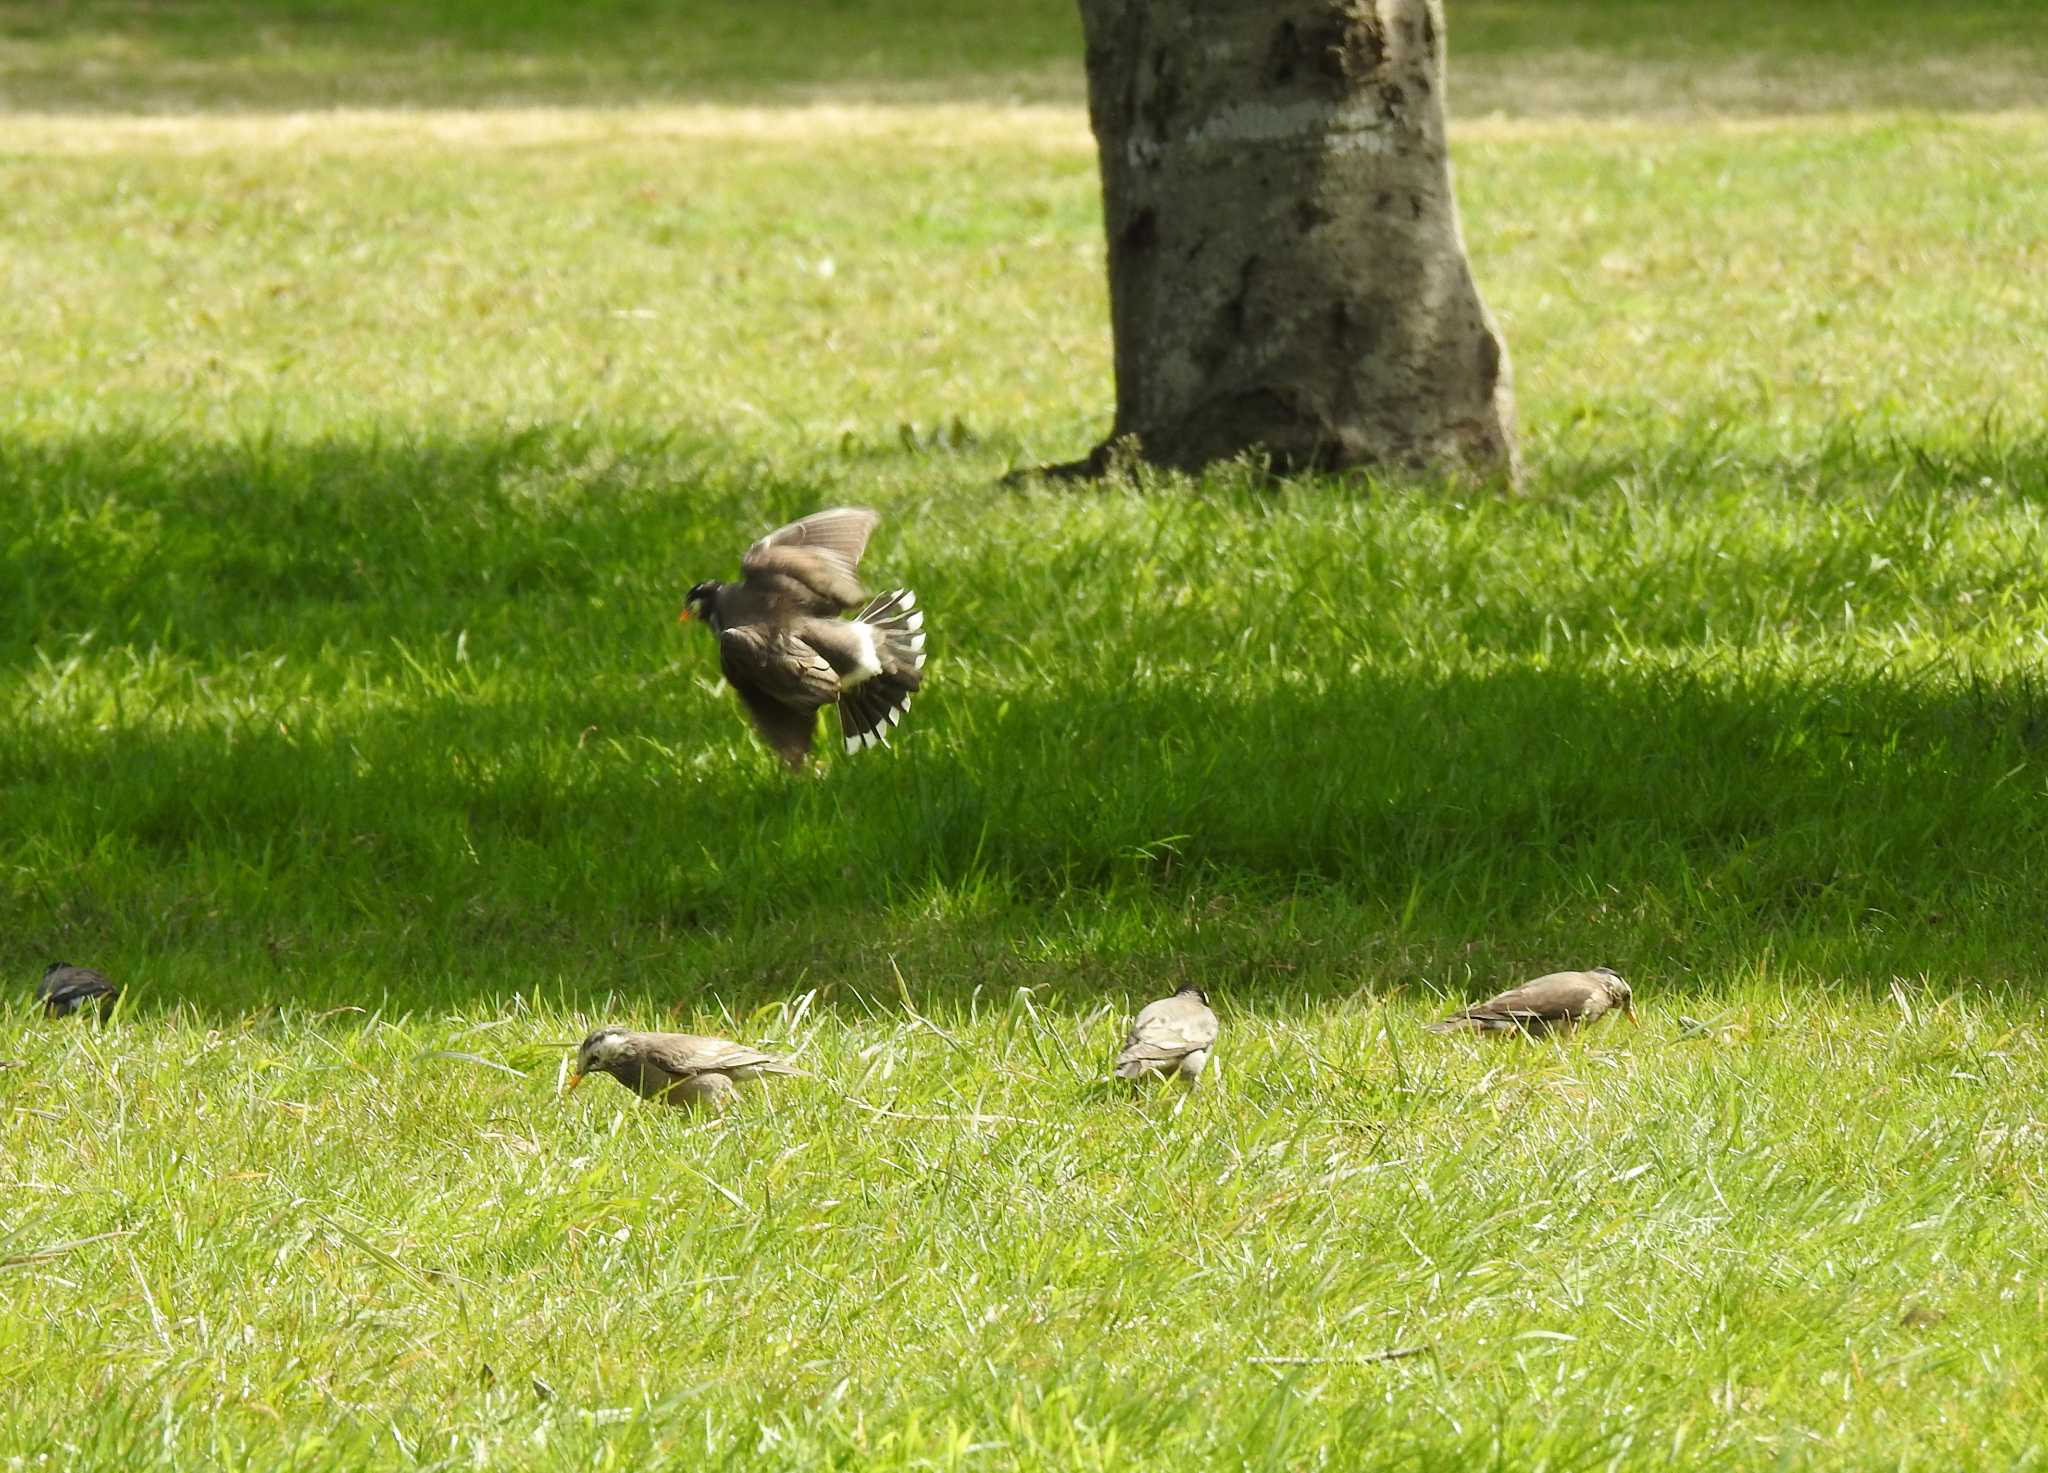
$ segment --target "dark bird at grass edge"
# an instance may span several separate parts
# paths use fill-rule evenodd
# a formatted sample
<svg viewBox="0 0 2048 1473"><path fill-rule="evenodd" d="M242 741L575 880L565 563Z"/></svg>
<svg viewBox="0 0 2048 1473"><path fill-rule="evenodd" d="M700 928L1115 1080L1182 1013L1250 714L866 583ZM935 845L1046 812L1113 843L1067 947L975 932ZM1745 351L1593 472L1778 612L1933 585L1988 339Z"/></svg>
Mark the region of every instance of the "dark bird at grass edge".
<svg viewBox="0 0 2048 1473"><path fill-rule="evenodd" d="M47 966L37 989L37 995L49 1017L67 1016L95 1002L102 1015L111 1008L120 991L120 987L97 970L59 961Z"/></svg>

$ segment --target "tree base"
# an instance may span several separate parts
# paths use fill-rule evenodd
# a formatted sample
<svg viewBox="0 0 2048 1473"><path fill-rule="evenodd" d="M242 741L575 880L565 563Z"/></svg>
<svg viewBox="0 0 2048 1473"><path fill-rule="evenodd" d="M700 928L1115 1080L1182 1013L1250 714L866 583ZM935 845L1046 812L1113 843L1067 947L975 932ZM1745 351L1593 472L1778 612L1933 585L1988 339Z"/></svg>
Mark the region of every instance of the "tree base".
<svg viewBox="0 0 2048 1473"><path fill-rule="evenodd" d="M1117 400L1112 445L1135 439L1142 462L1185 471L1253 455L1282 473L1352 470L1515 478L1511 381L1505 348L1470 276L1452 193L1442 100L1444 63L1441 0L1082 0L1091 114L1102 178ZM1108 445L1058 469L1063 480L1102 474L1110 462Z"/></svg>

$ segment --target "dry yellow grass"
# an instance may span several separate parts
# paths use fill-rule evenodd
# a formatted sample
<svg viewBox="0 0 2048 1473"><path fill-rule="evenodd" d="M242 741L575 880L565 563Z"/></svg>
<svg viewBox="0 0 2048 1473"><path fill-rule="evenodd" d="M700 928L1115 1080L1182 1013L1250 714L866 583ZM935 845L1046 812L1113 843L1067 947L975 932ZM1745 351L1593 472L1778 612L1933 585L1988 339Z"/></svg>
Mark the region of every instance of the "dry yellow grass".
<svg viewBox="0 0 2048 1473"><path fill-rule="evenodd" d="M432 148L460 151L728 140L770 146L842 145L854 141L914 143L921 150L995 146L1060 154L1090 151L1093 145L1083 107L1053 104L842 102L779 106L651 105L617 107L355 108L258 113L148 115L23 113L0 114L0 147L17 154L61 157L135 151L193 154L287 150L334 154ZM1453 116L1453 139L1466 144L1759 136L1811 129L1814 120L1806 113L1679 114L1649 112L1610 116L1578 114ZM2003 134L2048 134L2048 107L2011 107L1946 116L1946 127ZM1861 109L1831 114L1828 131L1846 137L1898 124L1896 111Z"/></svg>
<svg viewBox="0 0 2048 1473"><path fill-rule="evenodd" d="M820 103L777 107L716 105L446 109L360 108L263 113L144 115L11 114L0 121L0 145L14 152L67 155L145 149L189 153L307 150L331 153L436 147L461 151L679 141L731 140L770 145L853 141L914 141L922 148L967 147L998 143L1009 149L1037 146L1067 152L1091 146L1084 110L1070 106L943 103Z"/></svg>

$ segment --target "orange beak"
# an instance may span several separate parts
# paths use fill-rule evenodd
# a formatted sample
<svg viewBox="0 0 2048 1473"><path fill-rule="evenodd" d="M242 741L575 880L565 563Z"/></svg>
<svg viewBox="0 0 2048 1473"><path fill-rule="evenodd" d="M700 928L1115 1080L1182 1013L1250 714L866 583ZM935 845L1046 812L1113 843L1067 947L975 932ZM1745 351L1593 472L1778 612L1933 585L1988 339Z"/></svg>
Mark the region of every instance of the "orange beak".
<svg viewBox="0 0 2048 1473"><path fill-rule="evenodd" d="M690 622L695 618L693 611L686 605L679 613L677 617L677 623Z"/></svg>
<svg viewBox="0 0 2048 1473"><path fill-rule="evenodd" d="M1639 1021L1632 1004L1624 1008L1625 1015L1633 1026L1639 1026Z"/></svg>
<svg viewBox="0 0 2048 1473"><path fill-rule="evenodd" d="M570 1075L564 1094L572 1093L578 1088L585 1077L584 1072L578 1071Z"/></svg>

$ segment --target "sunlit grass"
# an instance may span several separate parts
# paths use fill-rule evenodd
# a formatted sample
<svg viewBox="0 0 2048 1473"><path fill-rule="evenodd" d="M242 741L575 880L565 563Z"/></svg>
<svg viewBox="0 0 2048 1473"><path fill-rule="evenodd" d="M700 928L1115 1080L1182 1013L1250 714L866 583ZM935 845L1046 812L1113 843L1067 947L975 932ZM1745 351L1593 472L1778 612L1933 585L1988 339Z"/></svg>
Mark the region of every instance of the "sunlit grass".
<svg viewBox="0 0 2048 1473"><path fill-rule="evenodd" d="M425 1017L287 1012L212 1029L187 1016L133 1018L104 1031L14 1024L9 1046L38 1056L32 1076L7 1075L4 1426L10 1453L69 1464L384 1465L923 1465L963 1460L1096 1469L1200 1457L1260 1468L1349 1461L1362 1439L1379 1465L1647 1466L1678 1449L1690 1467L1899 1460L1973 1466L2025 1461L2042 1415L2037 1290L2043 1050L1999 998L1918 987L1860 1000L1760 973L1730 980L1691 1036L1662 1004L1641 1030L1523 1048L1423 1040L1421 999L1319 998L1283 987L1224 1001L1223 1071L1182 1106L1101 1086L1124 993L937 1001L834 985L789 1007L685 1019L793 1049L813 1077L778 1082L721 1122L639 1105L605 1080L558 1101L562 1044L600 1013L517 999Z"/></svg>
<svg viewBox="0 0 2048 1473"><path fill-rule="evenodd" d="M132 424L218 436L504 432L506 425L566 424L799 458L838 449L895 455L906 427L976 458L1059 459L1105 424L1109 391L1092 151L1075 114L849 109L763 118L697 109L679 113L379 116L298 123L272 144L243 122L25 124L31 153L0 165L12 237L1 342L23 428ZM1670 423L1733 449L1797 450L1820 426L1918 438L1976 436L1986 415L2023 425L2048 388L2037 340L2048 333L2048 304L2033 290L2048 192L2034 115L1975 121L1872 119L1825 127L1471 125L1457 155L1467 221L1486 294L1507 327L1530 434L1568 456L1609 440L1656 441Z"/></svg>
<svg viewBox="0 0 2048 1473"><path fill-rule="evenodd" d="M1084 451L1107 425L1110 393L1093 156L1074 107L601 105L207 117L8 117L0 129L0 868L0 1205L0 1467L1539 1467L2020 1466L2043 1455L2041 1046L2047 625L2043 115L1691 122L1481 119L1455 135L1468 237L1515 360L1531 479L1518 500L1357 480L1271 486L1251 468L1083 488L998 485L1004 471ZM774 521L838 500L881 507L871 577L916 588L932 619L932 683L891 751L788 780L750 738L678 601ZM713 1031L796 1052L805 1069L716 1122L644 1107L604 1080L555 1098L572 1043L600 1020ZM1561 1045L1481 1047L1420 1032L1453 1003L1557 965L1624 970L1646 1016ZM1225 1016L1219 1073L1182 1107L1101 1087L1125 1011L1191 977ZM130 984L111 1024L55 1025L29 1011L32 979L59 956Z"/></svg>

